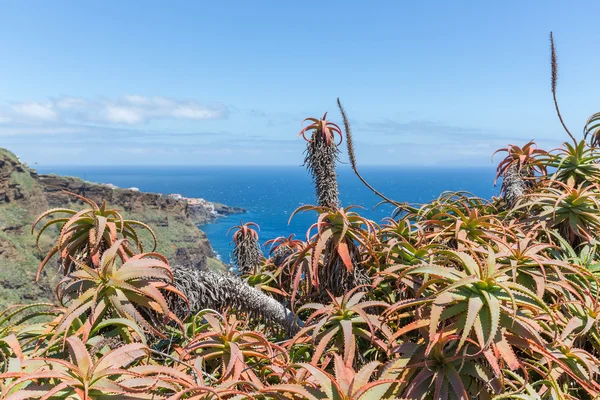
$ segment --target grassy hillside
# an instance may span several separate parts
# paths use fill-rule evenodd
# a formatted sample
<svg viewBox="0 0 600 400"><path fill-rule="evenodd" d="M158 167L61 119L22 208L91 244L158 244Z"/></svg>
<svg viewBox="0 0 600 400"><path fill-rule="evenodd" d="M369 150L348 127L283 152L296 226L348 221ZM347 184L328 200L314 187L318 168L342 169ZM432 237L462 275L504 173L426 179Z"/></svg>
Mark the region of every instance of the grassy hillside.
<svg viewBox="0 0 600 400"><path fill-rule="evenodd" d="M0 148L0 307L25 302L50 300L55 281L54 273L45 271L39 283L35 283L35 275L43 253L35 247L35 237L31 232L31 225L39 214L51 207L67 207L78 211L84 204L63 193L63 189L78 192L85 187L86 194L99 203L105 199L126 218L138 220L151 226L158 239L157 251L161 252L174 264L178 263L216 270L224 270L224 266L215 256L205 235L189 216L186 202L168 199L162 196L120 189L112 189L107 186L89 183L77 178L53 176L41 176L21 163L17 157L8 150ZM40 246L43 251L49 251L57 235L56 229L50 229L41 237ZM142 234L143 242L149 246L153 243L149 234Z"/></svg>

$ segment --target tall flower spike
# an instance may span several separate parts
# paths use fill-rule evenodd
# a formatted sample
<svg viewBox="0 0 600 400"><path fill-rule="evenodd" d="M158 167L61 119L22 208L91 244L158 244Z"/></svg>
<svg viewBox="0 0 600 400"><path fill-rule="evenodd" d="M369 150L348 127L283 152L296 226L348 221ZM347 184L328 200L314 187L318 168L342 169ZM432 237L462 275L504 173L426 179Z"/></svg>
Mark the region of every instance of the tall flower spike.
<svg viewBox="0 0 600 400"><path fill-rule="evenodd" d="M339 197L339 193L336 170L336 162L338 158L339 151L338 146L341 142L342 138L342 133L339 126L331 122L326 120L327 114L325 113L322 119L310 118L305 119L303 122L310 121L312 123L301 130L298 135L303 137L307 142L304 164L311 173L316 189L317 202L319 206L334 208L338 208L340 204ZM336 144L334 139L336 134L339 135L340 141ZM308 139L306 133L312 129L312 135Z"/></svg>
<svg viewBox="0 0 600 400"><path fill-rule="evenodd" d="M359 172L357 168L356 159L354 150L353 139L350 125L349 120L339 98L337 100L338 107L342 116L345 130L346 134L346 139L348 154L351 166L353 170L362 183L374 193L385 201L401 209L405 207L407 204L402 204L390 199L370 185L362 176Z"/></svg>
<svg viewBox="0 0 600 400"><path fill-rule="evenodd" d="M558 67L556 54L554 41L552 32L550 32L551 54L551 85L556 112L563 127L575 145L577 145L577 141L567 127L563 120L558 104L556 94L557 83L558 73Z"/></svg>

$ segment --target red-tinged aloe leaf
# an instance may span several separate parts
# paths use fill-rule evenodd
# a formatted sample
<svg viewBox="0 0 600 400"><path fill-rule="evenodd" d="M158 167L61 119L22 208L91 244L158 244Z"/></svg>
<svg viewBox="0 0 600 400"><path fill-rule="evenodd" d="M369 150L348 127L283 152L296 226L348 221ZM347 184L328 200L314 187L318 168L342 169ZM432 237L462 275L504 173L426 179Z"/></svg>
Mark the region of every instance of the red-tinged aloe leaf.
<svg viewBox="0 0 600 400"><path fill-rule="evenodd" d="M48 210L43 213L37 217L35 221L32 224L31 234L33 234L36 226L43 218L52 214L59 213L64 213L73 215L76 214L76 211L70 209L62 208L55 208Z"/></svg>
<svg viewBox="0 0 600 400"><path fill-rule="evenodd" d="M62 190L62 194L63 193L76 198L81 201L89 205L96 212L100 210L97 204L93 201L92 200L85 197L72 192L66 190Z"/></svg>
<svg viewBox="0 0 600 400"><path fill-rule="evenodd" d="M168 259L163 255L159 253L155 252L147 252L149 253L137 254L133 255L129 260L145 259L157 259L163 263L167 265L166 266L170 268Z"/></svg>
<svg viewBox="0 0 600 400"><path fill-rule="evenodd" d="M24 360L24 355L20 344L15 334L11 334L1 339L0 338L0 342L5 342L21 362Z"/></svg>
<svg viewBox="0 0 600 400"><path fill-rule="evenodd" d="M478 341L478 342L481 349L485 349L486 338L484 330L484 323L489 321L487 317L488 313L487 309L481 309L484 311L477 314L473 327Z"/></svg>
<svg viewBox="0 0 600 400"><path fill-rule="evenodd" d="M45 393L44 396L40 397L39 400L46 400L51 398L56 394L69 387L69 382L62 382Z"/></svg>
<svg viewBox="0 0 600 400"><path fill-rule="evenodd" d="M317 336L322 335L321 331L324 326L329 323L329 318L325 317L323 318L322 318L314 325L313 330L313 341L317 341ZM313 315L317 314L318 313L326 313L330 310L321 311L323 310L317 310ZM331 326L327 329L338 329L339 325L336 324ZM306 321L310 321L312 320L308 320Z"/></svg>
<svg viewBox="0 0 600 400"><path fill-rule="evenodd" d="M160 365L151 365L147 364L145 365L139 365L134 367L128 368L128 371L137 374L145 376L152 375L158 375L178 380L178 381L186 384L192 386L194 385L194 381L191 376L182 371L177 370L177 369Z"/></svg>
<svg viewBox="0 0 600 400"><path fill-rule="evenodd" d="M320 389L323 390L328 399L341 399L341 389L338 383L333 376L313 365L306 363L300 363L299 365L306 370L314 377L317 382Z"/></svg>
<svg viewBox="0 0 600 400"><path fill-rule="evenodd" d="M140 358L148 355L149 351L146 345L139 343L130 343L117 348L108 353L100 359L98 361L95 366L95 370L99 373L103 370L124 368Z"/></svg>
<svg viewBox="0 0 600 400"><path fill-rule="evenodd" d="M497 298L491 295L485 291L480 291L486 303L487 303L490 314L490 328L488 340L486 342L484 347L489 346L498 332L500 321L500 304Z"/></svg>
<svg viewBox="0 0 600 400"><path fill-rule="evenodd" d="M91 211L89 210L81 210L73 215L62 227L58 242L60 247L61 246L65 244L64 243L65 233L69 231L72 226L76 224L81 224L85 215Z"/></svg>
<svg viewBox="0 0 600 400"><path fill-rule="evenodd" d="M33 373L27 373L24 377L17 379L11 383L7 390L9 393L12 388L16 388L21 384L28 381L34 381L40 379L50 379L54 378L60 380L65 378L63 371L44 370ZM27 390L19 390L19 392L5 398L3 400L12 399L29 399L32 397L22 397L18 395ZM45 394L48 390L47 388L43 393Z"/></svg>
<svg viewBox="0 0 600 400"><path fill-rule="evenodd" d="M384 341L376 337L373 337L372 333L367 331L362 328L355 328L355 335L363 338L367 341L379 347L383 351L388 354L390 350L390 343L388 338L392 336L392 334L388 335Z"/></svg>
<svg viewBox="0 0 600 400"><path fill-rule="evenodd" d="M476 319L478 315L484 304L484 302L480 296L476 295L472 295L469 299L468 304L467 315L465 323L459 343L456 349L457 354L464 344L472 329Z"/></svg>
<svg viewBox="0 0 600 400"><path fill-rule="evenodd" d="M86 375L88 374L93 364L93 362L86 348L84 343L77 337L68 337L67 340L70 357L73 363L77 365L82 372Z"/></svg>
<svg viewBox="0 0 600 400"><path fill-rule="evenodd" d="M289 394L294 394L304 399L313 400L318 400L318 398L316 397L306 388L298 384L277 384L275 385L270 385L260 390L261 393L266 394L278 394L283 393L284 395Z"/></svg>
<svg viewBox="0 0 600 400"><path fill-rule="evenodd" d="M166 315L170 312L169 307L166 300L160 291L150 283L145 283L142 285L136 285L139 291L138 294L145 295L147 299L150 299L158 304L162 313Z"/></svg>
<svg viewBox="0 0 600 400"><path fill-rule="evenodd" d="M449 382L453 389L453 391L458 398L462 398L467 399L469 396L463 383L460 374L456 370L452 364L446 364L446 374Z"/></svg>
<svg viewBox="0 0 600 400"><path fill-rule="evenodd" d="M433 343L434 339L438 332L438 327L441 317L442 313L446 307L448 307L451 303L455 301L455 297L451 293L447 292L439 296L437 296L433 303L431 308L429 330L429 341Z"/></svg>
<svg viewBox="0 0 600 400"><path fill-rule="evenodd" d="M58 252L59 248L55 245L48 253L42 261L40 265L36 274L36 282L38 282L42 271L44 267L54 255Z"/></svg>
<svg viewBox="0 0 600 400"><path fill-rule="evenodd" d="M118 280L127 282L129 281L144 280L146 281L152 279L159 280L163 280L167 282L173 282L172 276L169 270L165 268L154 268L150 262L149 266L143 267L134 267L123 265L113 276Z"/></svg>
<svg viewBox="0 0 600 400"><path fill-rule="evenodd" d="M111 246L117 239L117 230L115 222L110 221L107 225L108 229L104 234L107 235L107 243Z"/></svg>
<svg viewBox="0 0 600 400"><path fill-rule="evenodd" d="M512 348L506 339L503 331L498 331L497 339L494 344L497 351L505 362L506 362L510 369L514 371L520 367L520 363Z"/></svg>
<svg viewBox="0 0 600 400"><path fill-rule="evenodd" d="M579 327L583 325L583 321L578 317L573 316L569 321L562 330L559 340L562 342L563 341L575 330Z"/></svg>
<svg viewBox="0 0 600 400"><path fill-rule="evenodd" d="M314 364L317 364L324 353L328 344L329 344L331 340L337 333L339 329L332 328L322 336L321 339L315 348L313 354L311 362Z"/></svg>
<svg viewBox="0 0 600 400"><path fill-rule="evenodd" d="M449 279L455 282L465 277L458 271L448 268L439 266L429 265L424 266L419 266L412 269L406 271L407 274L426 274L438 276Z"/></svg>
<svg viewBox="0 0 600 400"><path fill-rule="evenodd" d="M189 301L185 294L181 291L172 285L165 285L161 283L157 282L151 282L151 285L161 290L167 291L172 293L176 295L182 300L189 306Z"/></svg>
<svg viewBox="0 0 600 400"><path fill-rule="evenodd" d="M108 249L103 253L100 261L102 274L106 275L109 273L109 269L114 262L115 258L118 256L118 252L120 247L124 240L118 240Z"/></svg>
<svg viewBox="0 0 600 400"><path fill-rule="evenodd" d="M66 218L58 218L51 220L44 224L37 234L35 240L36 245L39 250L42 251L39 245L39 240L44 231L50 227L55 224L68 222L67 221L70 219Z"/></svg>
<svg viewBox="0 0 600 400"><path fill-rule="evenodd" d="M100 279L99 273L96 269L92 268L72 257L71 256L71 260L81 271L75 271L71 276L83 279L87 278L93 280ZM81 274L83 271L86 274ZM84 275L87 274L87 277Z"/></svg>
<svg viewBox="0 0 600 400"><path fill-rule="evenodd" d="M128 260L123 264L123 268L159 268L170 272L171 268L168 263L162 260L157 259L153 258L139 258L137 257L146 256L151 253L145 253L147 254L139 255L135 256Z"/></svg>
<svg viewBox="0 0 600 400"><path fill-rule="evenodd" d="M419 399L424 397L429 391L429 387L422 385L426 380L431 378L435 374L432 370L425 368L420 371L411 381L407 388L405 393L405 397L410 399L417 398Z"/></svg>
<svg viewBox="0 0 600 400"><path fill-rule="evenodd" d="M141 377L124 379L119 382L115 382L108 379L101 379L95 382L92 387L95 391L99 391L103 393L107 393L124 395L128 395L132 398L137 398L142 397L151 398L156 396L151 391L156 387L159 381L158 377L147 378ZM112 371L116 374L125 375L130 373L126 370L120 370L119 369ZM146 392L150 396L134 396L137 394L141 394ZM119 395L119 399L123 398Z"/></svg>
<svg viewBox="0 0 600 400"><path fill-rule="evenodd" d="M356 345L353 333L353 328L351 320L341 320L340 324L342 328L342 332L344 343L344 361L351 364L354 357L355 349Z"/></svg>
<svg viewBox="0 0 600 400"><path fill-rule="evenodd" d="M93 298L95 293L95 288L90 288L76 299L73 302L65 312L54 329L54 334L50 341L51 344L56 340L57 336L65 332L71 325L76 318L77 318L90 308L89 300Z"/></svg>
<svg viewBox="0 0 600 400"><path fill-rule="evenodd" d="M4 398L4 400L22 400L39 398L49 392L47 388L42 389L22 389L15 393L11 394ZM7 391L10 391L11 386Z"/></svg>
<svg viewBox="0 0 600 400"><path fill-rule="evenodd" d="M100 215L96 217L96 226L94 227L95 233L95 238L91 252L92 254L97 252L102 242L102 238L104 233L106 229L106 226L108 222L107 218Z"/></svg>
<svg viewBox="0 0 600 400"><path fill-rule="evenodd" d="M125 226L129 226L133 225L135 226L139 226L143 228L149 232L153 240L153 247L151 251L152 252L156 250L157 242L157 238L153 230L146 224L139 221L131 220L125 220L124 223ZM139 241L138 245L142 243L140 242Z"/></svg>
<svg viewBox="0 0 600 400"><path fill-rule="evenodd" d="M337 250L338 254L343 262L348 272L352 273L354 268L353 265L351 257L349 252L348 245L345 241L341 240L339 244L338 243Z"/></svg>
<svg viewBox="0 0 600 400"><path fill-rule="evenodd" d="M432 299L428 298L421 298L419 299L413 299L403 300L391 306L388 310L384 312L384 316L388 317L393 314L397 312L406 308L413 307L432 302Z"/></svg>
<svg viewBox="0 0 600 400"><path fill-rule="evenodd" d="M442 393L447 392L447 389L448 383L446 379L445 373L445 369L439 369L441 370L437 371L434 384L435 384L434 397L432 398L437 399L446 399L446 397L442 397Z"/></svg>
<svg viewBox="0 0 600 400"><path fill-rule="evenodd" d="M160 337L164 337L164 335L149 323L136 309L122 292L122 291L113 289L111 293L107 295L113 307L119 316L134 320L138 324L143 328L151 332Z"/></svg>
<svg viewBox="0 0 600 400"><path fill-rule="evenodd" d="M339 354L335 353L333 354L334 364L334 375L340 387L341 391L343 395L350 394L350 388L355 375L355 373L352 367L352 363L345 362Z"/></svg>
<svg viewBox="0 0 600 400"><path fill-rule="evenodd" d="M367 386L368 383L371 376L375 371L381 364L380 362L376 361L372 361L361 368L355 375L350 388L350 393L355 394L355 398L359 396L358 391Z"/></svg>
<svg viewBox="0 0 600 400"><path fill-rule="evenodd" d="M229 359L225 369L223 373L224 377L231 377L231 379L235 380L239 379L239 377L245 364L244 359L245 359L244 355L237 344L234 342L228 342L229 350Z"/></svg>
<svg viewBox="0 0 600 400"><path fill-rule="evenodd" d="M321 255L323 252L326 244L333 233L332 230L326 230L319 236L313 254L312 267L314 271L318 271L318 264L320 260Z"/></svg>
<svg viewBox="0 0 600 400"><path fill-rule="evenodd" d="M413 321L403 327L395 332L393 338L392 336L392 340L395 340L404 335L408 333L417 329L423 328L429 325L430 321L427 319L418 319L420 320Z"/></svg>
<svg viewBox="0 0 600 400"><path fill-rule="evenodd" d="M313 316L313 314L312 313L308 320L313 319L317 316L322 314L328 312L327 308L322 304L320 303L307 303L303 305L298 309L298 313L304 310L311 309L316 310Z"/></svg>

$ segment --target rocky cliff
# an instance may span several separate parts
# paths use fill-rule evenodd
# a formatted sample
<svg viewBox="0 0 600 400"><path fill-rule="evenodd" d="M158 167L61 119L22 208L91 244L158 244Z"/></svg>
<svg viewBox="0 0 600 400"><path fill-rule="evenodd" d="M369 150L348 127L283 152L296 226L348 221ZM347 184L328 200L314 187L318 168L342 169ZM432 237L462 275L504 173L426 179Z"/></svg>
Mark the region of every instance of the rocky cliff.
<svg viewBox="0 0 600 400"><path fill-rule="evenodd" d="M0 306L26 301L49 299L55 276L44 276L39 284L34 283L34 277L43 253L35 248L34 237L29 229L34 218L49 207L83 208L83 204L63 191L68 191L85 196L100 204L104 200L112 207L119 209L126 218L139 220L151 226L158 238L158 251L165 255L174 264L192 265L197 268L221 269L223 265L217 260L206 236L197 226L211 221L221 215L243 212L245 210L197 199L189 199L142 192L136 190L115 188L108 185L87 182L78 178L53 175L39 175L21 163L15 155L0 147ZM44 235L42 250L49 250L57 231Z"/></svg>

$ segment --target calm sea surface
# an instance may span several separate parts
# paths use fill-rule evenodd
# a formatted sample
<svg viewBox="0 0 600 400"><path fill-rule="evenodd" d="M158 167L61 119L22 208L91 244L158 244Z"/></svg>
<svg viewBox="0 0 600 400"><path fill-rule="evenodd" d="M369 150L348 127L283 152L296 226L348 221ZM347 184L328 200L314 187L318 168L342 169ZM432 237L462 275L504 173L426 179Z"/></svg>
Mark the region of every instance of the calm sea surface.
<svg viewBox="0 0 600 400"><path fill-rule="evenodd" d="M315 214L310 212L297 214L288 225L291 212L303 204L315 204L314 191L309 174L301 167L112 167L38 166L38 172L74 176L93 182L110 183L123 188L136 187L143 191L168 194L177 193L187 197L199 197L233 206L245 207L249 213L221 218L215 223L200 227L207 234L214 249L224 261L228 262L232 248L231 236L226 233L229 228L242 222L253 221L260 225L260 237L262 242L279 236L293 234L304 239L308 227L315 221ZM363 167L362 174L374 187L395 200L421 203L434 199L445 190L465 190L487 199L498 194L499 188L493 186L494 168L443 168ZM375 209L379 199L358 180L348 167L338 170L341 198L344 205L359 205L366 209L357 211L378 223L392 212L392 206L383 205Z"/></svg>

